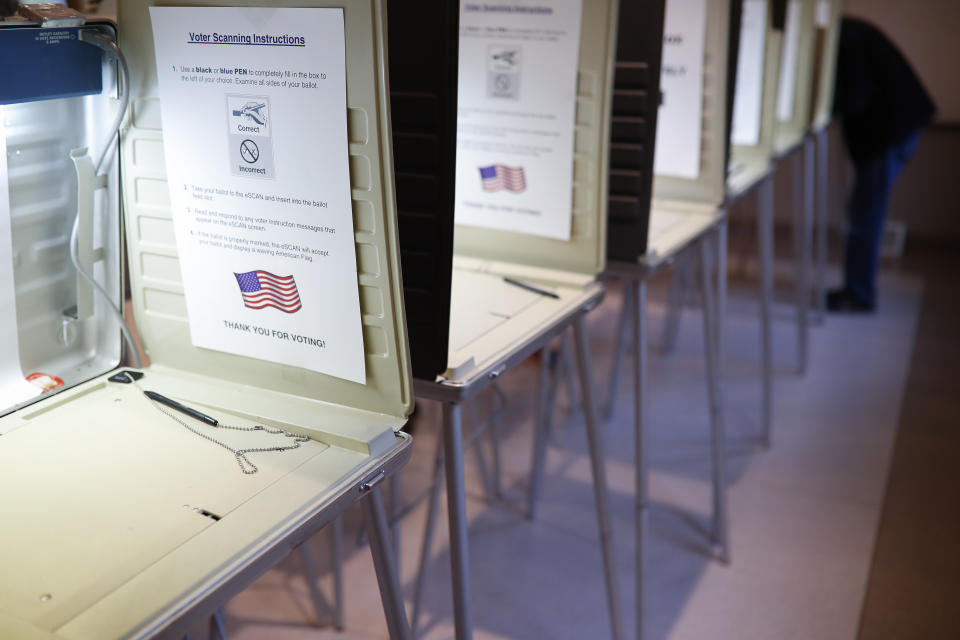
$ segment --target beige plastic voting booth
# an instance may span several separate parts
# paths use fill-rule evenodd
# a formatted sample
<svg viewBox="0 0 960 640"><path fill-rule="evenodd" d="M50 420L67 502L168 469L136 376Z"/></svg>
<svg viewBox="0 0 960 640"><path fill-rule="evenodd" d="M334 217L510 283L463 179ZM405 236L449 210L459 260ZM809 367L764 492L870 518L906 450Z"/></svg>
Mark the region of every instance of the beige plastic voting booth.
<svg viewBox="0 0 960 640"><path fill-rule="evenodd" d="M788 0L776 105L776 124L774 138L775 154L782 157L798 147L807 133L810 122L814 89L814 51L816 39L816 22L817 0Z"/></svg>
<svg viewBox="0 0 960 640"><path fill-rule="evenodd" d="M760 274L761 361L762 375L761 409L762 441L765 447L770 446L772 418L772 368L771 319L773 300L773 267L774 163L773 156L776 109L783 37L783 30L775 28L775 0L744 0L733 129L731 133L731 154L727 180L727 197L730 204L756 190L757 198L757 221ZM749 21L760 21L761 16L765 27L761 30ZM743 104L739 100L756 100L755 105Z"/></svg>
<svg viewBox="0 0 960 640"><path fill-rule="evenodd" d="M189 333L164 168L164 137L147 0L125 0L119 9L119 44L129 63L130 108L121 133L120 154L103 179L95 176L92 158L119 105L115 64L104 55L102 93L3 105L3 134L9 153L9 186L19 354L23 372L40 371L64 380L62 389L0 411L0 508L3 512L0 595L0 638L94 639L182 635L191 620L210 613L349 505L363 497L370 519L372 546L391 637L408 637L377 484L407 461L410 439L399 433L413 402L399 270L385 71L384 8L379 0L343 3L290 0L288 7L343 7L346 46L349 155L367 378L363 385L302 369L194 347ZM260 424L310 437L294 450L248 454L259 471L242 474L233 456L164 415L144 397L145 388L244 428ZM117 305L122 299L119 203L123 203L133 310L150 366L141 370L121 369L120 327L102 298L86 289L67 259L70 225L79 210L79 258ZM25 29L53 34L81 21L69 22L1 22L0 39ZM262 447L259 433L214 434L234 447ZM114 40L110 25L90 25L69 32L94 31ZM257 2L192 2L162 4L258 6Z"/></svg>
<svg viewBox="0 0 960 640"><path fill-rule="evenodd" d="M588 430L613 637L620 637L617 591L600 432L595 417L590 377L590 358L583 315L601 301L604 291L597 278L605 264L607 159L616 21L615 0L583 0L578 55L573 164L572 224L569 241L498 229L457 226L455 232L447 369L434 379L415 379L416 396L443 402L443 440L450 535L456 637L462 640L472 636L463 463L462 404L494 383L499 376L541 349L572 325L574 329ZM507 277L539 289L540 293L504 281ZM423 548L429 551L432 529L428 528ZM540 397L546 396L542 381ZM544 420L538 419L538 433Z"/></svg>
<svg viewBox="0 0 960 640"><path fill-rule="evenodd" d="M608 262L608 272L626 280L625 298L618 331L617 354L626 349L626 327L630 325L634 343L633 360L636 451L636 637L644 637L646 542L649 535L648 454L646 408L646 280L670 265L686 249L699 248L702 282L705 348L712 456L713 523L711 532L716 556L726 563L729 558L725 493L724 424L721 387L723 318L726 264L726 149L729 136L728 99L730 48L729 35L734 6L729 0L708 0L700 5L679 0L667 0L664 43L696 37L696 29L671 23L671 12L679 6L702 6L703 14L687 13L691 23L703 24L702 61L702 104L689 118L699 120L701 134L694 178L655 174L646 249L637 253L633 261ZM665 109L673 108L668 87L661 81L664 102L660 109L656 145L670 147L675 141L664 133ZM608 385L611 392L618 386L617 357ZM669 73L669 62L665 45L663 60L664 74ZM699 123L674 121L681 128L694 128ZM717 257L716 291L714 287L713 257Z"/></svg>

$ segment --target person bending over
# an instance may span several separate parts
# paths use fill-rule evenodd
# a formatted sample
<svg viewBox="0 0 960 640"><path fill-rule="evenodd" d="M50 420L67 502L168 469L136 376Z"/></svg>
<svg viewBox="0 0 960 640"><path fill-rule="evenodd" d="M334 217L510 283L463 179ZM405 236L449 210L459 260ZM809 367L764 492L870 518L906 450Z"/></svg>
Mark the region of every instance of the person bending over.
<svg viewBox="0 0 960 640"><path fill-rule="evenodd" d="M825 302L830 311L871 312L876 307L876 277L880 248L892 185L915 150L921 129L932 120L936 111L935 105L905 58L882 32L865 21L844 16L841 25L837 62L836 85L833 111L841 120L843 137L855 168L854 187L848 206L849 223L845 244L843 287L829 292Z"/></svg>

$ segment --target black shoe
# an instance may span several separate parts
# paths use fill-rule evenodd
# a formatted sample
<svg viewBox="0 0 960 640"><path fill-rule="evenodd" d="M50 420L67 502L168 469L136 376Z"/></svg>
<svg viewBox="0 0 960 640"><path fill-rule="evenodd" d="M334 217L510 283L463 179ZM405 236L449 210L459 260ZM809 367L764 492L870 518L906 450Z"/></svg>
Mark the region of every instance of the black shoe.
<svg viewBox="0 0 960 640"><path fill-rule="evenodd" d="M837 289L827 293L826 298L826 307L828 311L835 312L860 313L871 313L875 311L875 305L863 302L846 289Z"/></svg>

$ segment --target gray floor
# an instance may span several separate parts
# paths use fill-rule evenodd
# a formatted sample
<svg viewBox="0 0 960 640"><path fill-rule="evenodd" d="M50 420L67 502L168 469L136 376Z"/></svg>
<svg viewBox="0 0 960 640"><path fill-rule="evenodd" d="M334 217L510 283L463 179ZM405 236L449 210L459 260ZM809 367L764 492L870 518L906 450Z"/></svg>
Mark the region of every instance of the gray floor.
<svg viewBox="0 0 960 640"><path fill-rule="evenodd" d="M778 306L774 335L776 372L774 447L768 452L757 448L759 408L758 333L754 290L732 285L729 305L727 411L732 544L732 565L722 566L708 560L706 530L709 514L709 455L699 310L691 308L683 314L680 338L673 355L651 357L652 483L654 537L650 549L648 630L651 638L790 638L847 639L856 637L922 296L922 281L890 272L883 277L884 305L876 317L832 316L811 331L810 371L803 378L794 373L794 332L788 305ZM529 362L502 380L512 402L504 419L504 503L486 505L472 455L467 457L474 618L477 638L609 638L585 440L579 415L567 417L565 397L560 395L556 432L548 458L548 477L538 520L529 523L520 513L530 461L532 401L537 364ZM230 638L386 638L386 631L368 551L355 545L360 512L350 512L347 527L347 634L331 631L329 617L316 621L296 553L235 598L226 611ZM633 628L632 419L629 380L623 377L616 412L606 428L608 472L617 548L623 559L619 569L626 629ZM423 626L425 638L452 638L445 514L430 565ZM417 417L414 456L402 479L408 501L425 489L435 446L437 407L424 403ZM590 320L598 388L604 385L620 294L616 287ZM409 598L425 514L422 506L405 518L402 539L402 579ZM654 292L650 307L651 337L656 339L663 315L662 291ZM309 543L326 569L330 541L323 531ZM331 594L329 572L320 586Z"/></svg>

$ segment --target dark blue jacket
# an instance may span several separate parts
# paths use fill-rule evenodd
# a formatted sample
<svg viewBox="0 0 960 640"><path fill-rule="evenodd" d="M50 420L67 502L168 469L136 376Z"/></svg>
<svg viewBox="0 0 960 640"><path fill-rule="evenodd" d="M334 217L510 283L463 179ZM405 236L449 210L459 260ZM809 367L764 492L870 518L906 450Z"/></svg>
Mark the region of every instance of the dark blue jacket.
<svg viewBox="0 0 960 640"><path fill-rule="evenodd" d="M845 141L855 165L863 165L891 147L903 141L931 121L936 111L935 105L905 58L881 31L863 20L843 17L838 48L834 113L841 118Z"/></svg>

